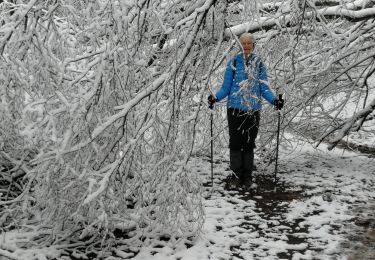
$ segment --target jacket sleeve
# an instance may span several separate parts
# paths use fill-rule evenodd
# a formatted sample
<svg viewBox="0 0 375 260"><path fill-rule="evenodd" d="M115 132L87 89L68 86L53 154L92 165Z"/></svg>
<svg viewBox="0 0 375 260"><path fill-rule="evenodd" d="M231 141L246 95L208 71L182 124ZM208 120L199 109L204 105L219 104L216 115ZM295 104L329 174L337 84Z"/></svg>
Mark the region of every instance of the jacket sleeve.
<svg viewBox="0 0 375 260"><path fill-rule="evenodd" d="M270 90L268 80L266 68L263 62L261 62L260 65L260 81L259 86L262 97L266 99L269 103L273 105L275 100L277 99L272 91Z"/></svg>
<svg viewBox="0 0 375 260"><path fill-rule="evenodd" d="M233 60L232 58L227 64L226 70L224 75L224 79L223 83L221 87L217 92L216 95L217 101L220 101L229 95L233 79L234 75L234 70L232 66Z"/></svg>

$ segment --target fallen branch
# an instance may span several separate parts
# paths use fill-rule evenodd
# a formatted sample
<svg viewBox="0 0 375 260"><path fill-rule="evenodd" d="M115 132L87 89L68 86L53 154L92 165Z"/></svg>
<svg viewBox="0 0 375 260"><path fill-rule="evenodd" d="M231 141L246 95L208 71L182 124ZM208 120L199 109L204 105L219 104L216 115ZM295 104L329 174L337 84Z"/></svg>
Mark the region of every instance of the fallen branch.
<svg viewBox="0 0 375 260"><path fill-rule="evenodd" d="M375 99L373 99L371 103L366 107L362 110L357 113L354 114L351 118L347 120L343 126L335 137L329 141L330 145L328 147L329 150L332 150L340 141L340 140L348 134L354 124L359 120L366 117L375 110Z"/></svg>
<svg viewBox="0 0 375 260"><path fill-rule="evenodd" d="M353 4L351 5L347 5L345 9L342 5L333 6L325 8L317 9L317 7L314 11L306 12L305 18L316 17L316 14L328 18L335 18L340 17L352 21L352 20L359 21L364 20L375 17L375 7L363 8L365 9L357 10L358 6ZM230 38L232 34L239 35L245 32L254 32L263 30L267 28L271 28L278 25L282 24L287 27L290 23L292 16L289 14L283 14L276 17L261 17L257 20L253 21L230 27L225 30L225 36Z"/></svg>

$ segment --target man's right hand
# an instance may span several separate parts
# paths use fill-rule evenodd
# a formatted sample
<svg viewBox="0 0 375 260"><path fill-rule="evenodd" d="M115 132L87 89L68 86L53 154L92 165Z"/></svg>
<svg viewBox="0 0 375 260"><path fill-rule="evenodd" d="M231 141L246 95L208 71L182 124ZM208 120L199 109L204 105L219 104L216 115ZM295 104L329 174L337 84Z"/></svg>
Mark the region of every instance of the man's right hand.
<svg viewBox="0 0 375 260"><path fill-rule="evenodd" d="M274 106L275 106L277 110L281 110L283 108L284 104L284 101L281 96L280 98L275 100L274 102Z"/></svg>
<svg viewBox="0 0 375 260"><path fill-rule="evenodd" d="M217 101L216 97L212 94L210 95L209 95L207 99L208 101L209 107L212 108L213 106Z"/></svg>

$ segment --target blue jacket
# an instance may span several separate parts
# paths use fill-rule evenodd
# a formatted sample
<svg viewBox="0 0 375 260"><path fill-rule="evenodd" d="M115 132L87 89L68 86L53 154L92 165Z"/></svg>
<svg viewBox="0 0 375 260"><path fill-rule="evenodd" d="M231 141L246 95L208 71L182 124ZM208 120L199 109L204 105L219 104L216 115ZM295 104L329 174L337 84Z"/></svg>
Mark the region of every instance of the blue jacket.
<svg viewBox="0 0 375 260"><path fill-rule="evenodd" d="M220 101L228 96L227 105L228 108L234 108L245 111L253 110L253 111L262 109L261 97L265 98L271 105L277 99L268 86L266 67L265 66L259 57L252 53L248 58L247 74L245 70L245 64L243 55L241 52L228 62L224 77L224 81L221 87L216 94L217 101Z"/></svg>

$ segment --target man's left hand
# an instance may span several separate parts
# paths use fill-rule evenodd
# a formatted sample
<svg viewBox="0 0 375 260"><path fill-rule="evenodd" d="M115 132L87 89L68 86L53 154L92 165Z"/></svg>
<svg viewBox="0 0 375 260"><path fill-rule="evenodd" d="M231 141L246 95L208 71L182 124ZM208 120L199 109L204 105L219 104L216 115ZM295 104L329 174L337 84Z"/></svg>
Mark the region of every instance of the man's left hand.
<svg viewBox="0 0 375 260"><path fill-rule="evenodd" d="M277 110L281 110L283 108L284 104L284 99L280 98L282 99L276 99L274 102L274 106L275 106Z"/></svg>

